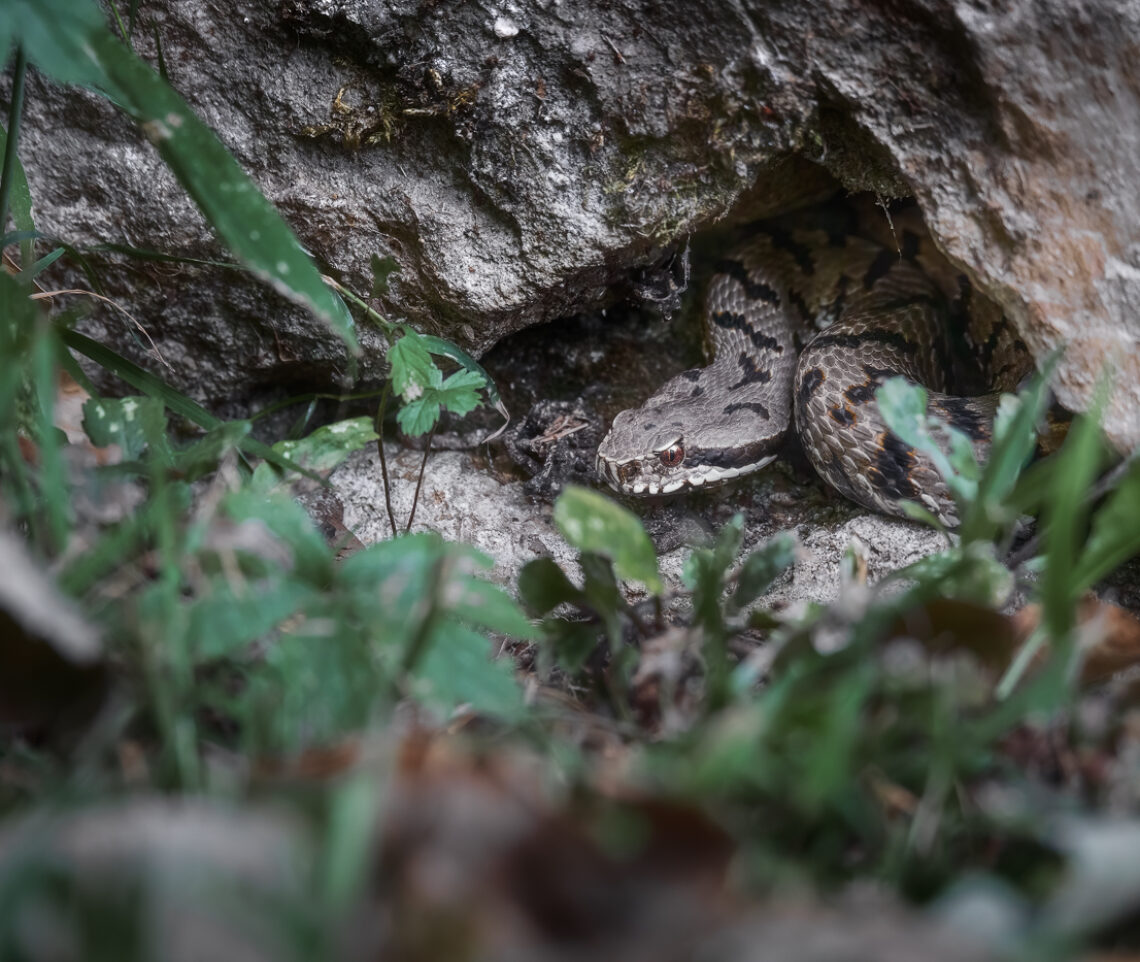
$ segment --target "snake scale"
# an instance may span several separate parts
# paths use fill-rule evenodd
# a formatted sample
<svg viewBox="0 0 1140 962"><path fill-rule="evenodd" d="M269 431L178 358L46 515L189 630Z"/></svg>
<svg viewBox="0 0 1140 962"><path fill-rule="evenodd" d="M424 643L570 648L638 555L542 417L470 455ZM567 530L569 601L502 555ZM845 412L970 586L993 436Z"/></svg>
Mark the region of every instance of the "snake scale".
<svg viewBox="0 0 1140 962"><path fill-rule="evenodd" d="M677 374L637 409L620 412L597 452L598 475L621 493L651 496L722 483L759 470L774 460L792 425L815 471L841 494L873 510L905 517L902 501L916 501L949 526L957 525L955 502L932 461L885 427L874 393L887 379L899 375L928 389L928 411L967 434L980 461L985 461L1000 393L1013 389L1032 367L1028 352L999 308L973 295L968 282L934 248L913 205L887 211L859 200L753 224L740 247L717 265L706 296L705 316L713 357L709 366Z"/></svg>

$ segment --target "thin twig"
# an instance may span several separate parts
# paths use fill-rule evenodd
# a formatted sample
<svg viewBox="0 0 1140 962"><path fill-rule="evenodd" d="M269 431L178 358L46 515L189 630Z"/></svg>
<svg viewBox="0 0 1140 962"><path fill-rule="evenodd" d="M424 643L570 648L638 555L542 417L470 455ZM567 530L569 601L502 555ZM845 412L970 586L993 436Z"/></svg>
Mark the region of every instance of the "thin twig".
<svg viewBox="0 0 1140 962"><path fill-rule="evenodd" d="M385 384L378 409L376 429L377 433L377 446L381 468L386 508L391 527L392 537L396 537L398 532L391 500L391 491L383 441L384 416L389 395L391 381L387 380Z"/></svg>
<svg viewBox="0 0 1140 962"><path fill-rule="evenodd" d="M891 233L896 245L896 250L901 261L903 256L891 215L888 206L879 193L876 190L876 205L882 209L888 224Z"/></svg>
<svg viewBox="0 0 1140 962"><path fill-rule="evenodd" d="M624 64L626 63L626 59L613 41L609 37L604 34L601 34L602 37L614 53L617 63Z"/></svg>
<svg viewBox="0 0 1140 962"><path fill-rule="evenodd" d="M426 463L430 452L432 440L439 422L438 421L434 424L428 434L412 504L410 515L405 529L405 533L409 532L413 523L420 494L426 467Z"/></svg>
<svg viewBox="0 0 1140 962"><path fill-rule="evenodd" d="M157 361L163 365L169 370L173 370L172 366L165 358L144 325L132 314L120 304L111 298L86 289L68 289L48 291L40 287L37 293L31 294L30 299L37 300L46 299L50 300L56 297L66 295L79 295L86 296L107 304L124 314L135 326L150 345L150 351Z"/></svg>

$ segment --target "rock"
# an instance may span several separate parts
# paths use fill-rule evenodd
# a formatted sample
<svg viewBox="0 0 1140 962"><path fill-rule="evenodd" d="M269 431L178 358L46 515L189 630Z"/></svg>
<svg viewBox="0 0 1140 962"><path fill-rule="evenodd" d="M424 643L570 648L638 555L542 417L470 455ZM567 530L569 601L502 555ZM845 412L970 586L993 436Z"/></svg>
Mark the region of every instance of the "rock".
<svg viewBox="0 0 1140 962"><path fill-rule="evenodd" d="M656 542L667 591L682 591L681 570L689 551L739 511L745 515L745 554L782 529L795 531L804 550L792 570L778 580L762 601L777 610L810 602L827 603L839 596L844 553L851 547L866 558L870 582L945 547L945 539L930 529L911 523L869 514L823 491L821 482L807 488L789 481L786 472L770 468L753 479L694 505L632 503ZM524 481L496 479L476 454L442 450L430 456L412 530L434 530L449 539L470 543L494 559L496 566L489 577L513 591L521 566L539 556L550 556L567 571L576 572L576 553L565 543L553 525L549 505L533 503ZM372 450L357 454L331 476L334 491L344 505L344 525L367 545L391 536L377 454ZM409 517L423 453L390 445L386 448L394 514L400 531Z"/></svg>
<svg viewBox="0 0 1140 962"><path fill-rule="evenodd" d="M993 6L968 0L911 2L870 16L862 3L834 3L810 32L808 55L819 75L819 88L838 115L825 143L831 147L840 130L862 135L875 156L883 157L919 200L934 239L977 287L1003 307L1039 362L1056 349L1065 348L1054 384L1059 400L1072 410L1087 410L1102 374L1114 375L1104 422L1112 442L1123 452L1140 444L1140 82L1133 39L1140 28L1140 8L1129 2L1015 2ZM854 183L868 186L865 161L847 155L830 164L840 173L851 164ZM802 14L789 6L773 14L791 30ZM857 135L836 148L848 154Z"/></svg>
<svg viewBox="0 0 1140 962"><path fill-rule="evenodd" d="M507 333L605 299L610 283L674 238L724 211L771 157L792 147L799 122L767 120L751 96L725 99L725 90L764 83L748 52L721 64L720 38L740 35L740 14L728 9L703 18L698 30L678 20L650 26L633 4L600 10L550 4L511 15L486 4L290 2L259 6L240 18L202 0L148 6L136 47L154 62L153 25L174 85L217 132L322 263L357 292L370 290L372 255L392 256L401 266L383 308L479 353ZM110 239L189 256L217 257L208 228L137 131L106 102L80 90L55 90L33 81L23 149L41 228L80 243ZM324 330L238 274L151 263L141 283L134 264L101 267L108 293L139 317L168 363L163 376L207 399L247 398L261 386L346 379L344 353ZM139 360L149 347L121 317L108 310L84 325ZM370 337L360 374L380 372L380 340Z"/></svg>
<svg viewBox="0 0 1140 962"><path fill-rule="evenodd" d="M392 256L401 266L383 308L479 353L511 331L614 297L613 282L745 200L754 210L778 207L788 194L771 165L792 150L821 163L847 187L918 197L939 245L980 290L1000 303L1038 358L1066 345L1056 380L1060 400L1077 410L1087 408L1106 359L1118 369L1106 417L1110 437L1121 451L1140 443L1140 94L1133 48L1140 12L1131 0L1016 0L996 7L966 0L909 0L894 4L711 3L695 18L690 6L671 2L493 4L438 0L289 0L251 7L243 17L206 0L156 0L145 8L135 46L153 62L157 35L173 83L217 131L328 269L357 292L368 292L372 255ZM109 294L138 317L169 364L163 375L207 400L248 402L260 392L381 373L379 337L366 336L366 358L354 373L331 335L240 275L152 263L106 263L100 269ZM112 240L189 256L217 256L208 229L140 136L105 100L32 82L24 153L42 229L78 243ZM102 307L83 325L139 360L148 346L122 317Z"/></svg>

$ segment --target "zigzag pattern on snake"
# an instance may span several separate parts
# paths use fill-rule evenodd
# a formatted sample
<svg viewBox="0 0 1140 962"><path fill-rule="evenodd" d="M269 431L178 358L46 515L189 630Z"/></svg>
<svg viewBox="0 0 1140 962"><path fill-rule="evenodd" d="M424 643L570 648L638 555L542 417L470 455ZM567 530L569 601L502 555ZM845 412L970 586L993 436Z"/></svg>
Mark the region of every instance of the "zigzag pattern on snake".
<svg viewBox="0 0 1140 962"><path fill-rule="evenodd" d="M1000 392L1012 390L1033 365L1026 349L998 308L972 295L968 282L934 248L913 205L886 213L865 199L752 224L748 240L718 265L706 297L705 319L714 356L710 366L683 372L669 381L639 408L619 414L598 450L597 472L615 489L632 495L659 495L723 482L757 471L774 460L791 425L816 471L840 493L873 510L905 517L902 501L916 501L950 527L957 525L956 506L934 463L885 427L874 393L889 378L900 375L928 389L928 411L965 433L984 462ZM986 392L967 396L969 386Z"/></svg>

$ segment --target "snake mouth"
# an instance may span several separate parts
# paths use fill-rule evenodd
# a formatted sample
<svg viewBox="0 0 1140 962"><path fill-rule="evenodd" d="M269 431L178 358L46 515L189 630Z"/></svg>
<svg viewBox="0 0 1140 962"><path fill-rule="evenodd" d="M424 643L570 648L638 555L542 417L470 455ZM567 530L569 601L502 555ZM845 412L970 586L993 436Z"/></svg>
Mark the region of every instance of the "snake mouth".
<svg viewBox="0 0 1140 962"><path fill-rule="evenodd" d="M769 455L742 467L720 467L710 464L698 465L671 477L645 473L645 465L651 463L646 459L632 458L621 461L604 457L600 453L596 460L597 473L610 487L623 494L641 497L662 496L696 488L718 486L761 469L775 460L775 455Z"/></svg>

